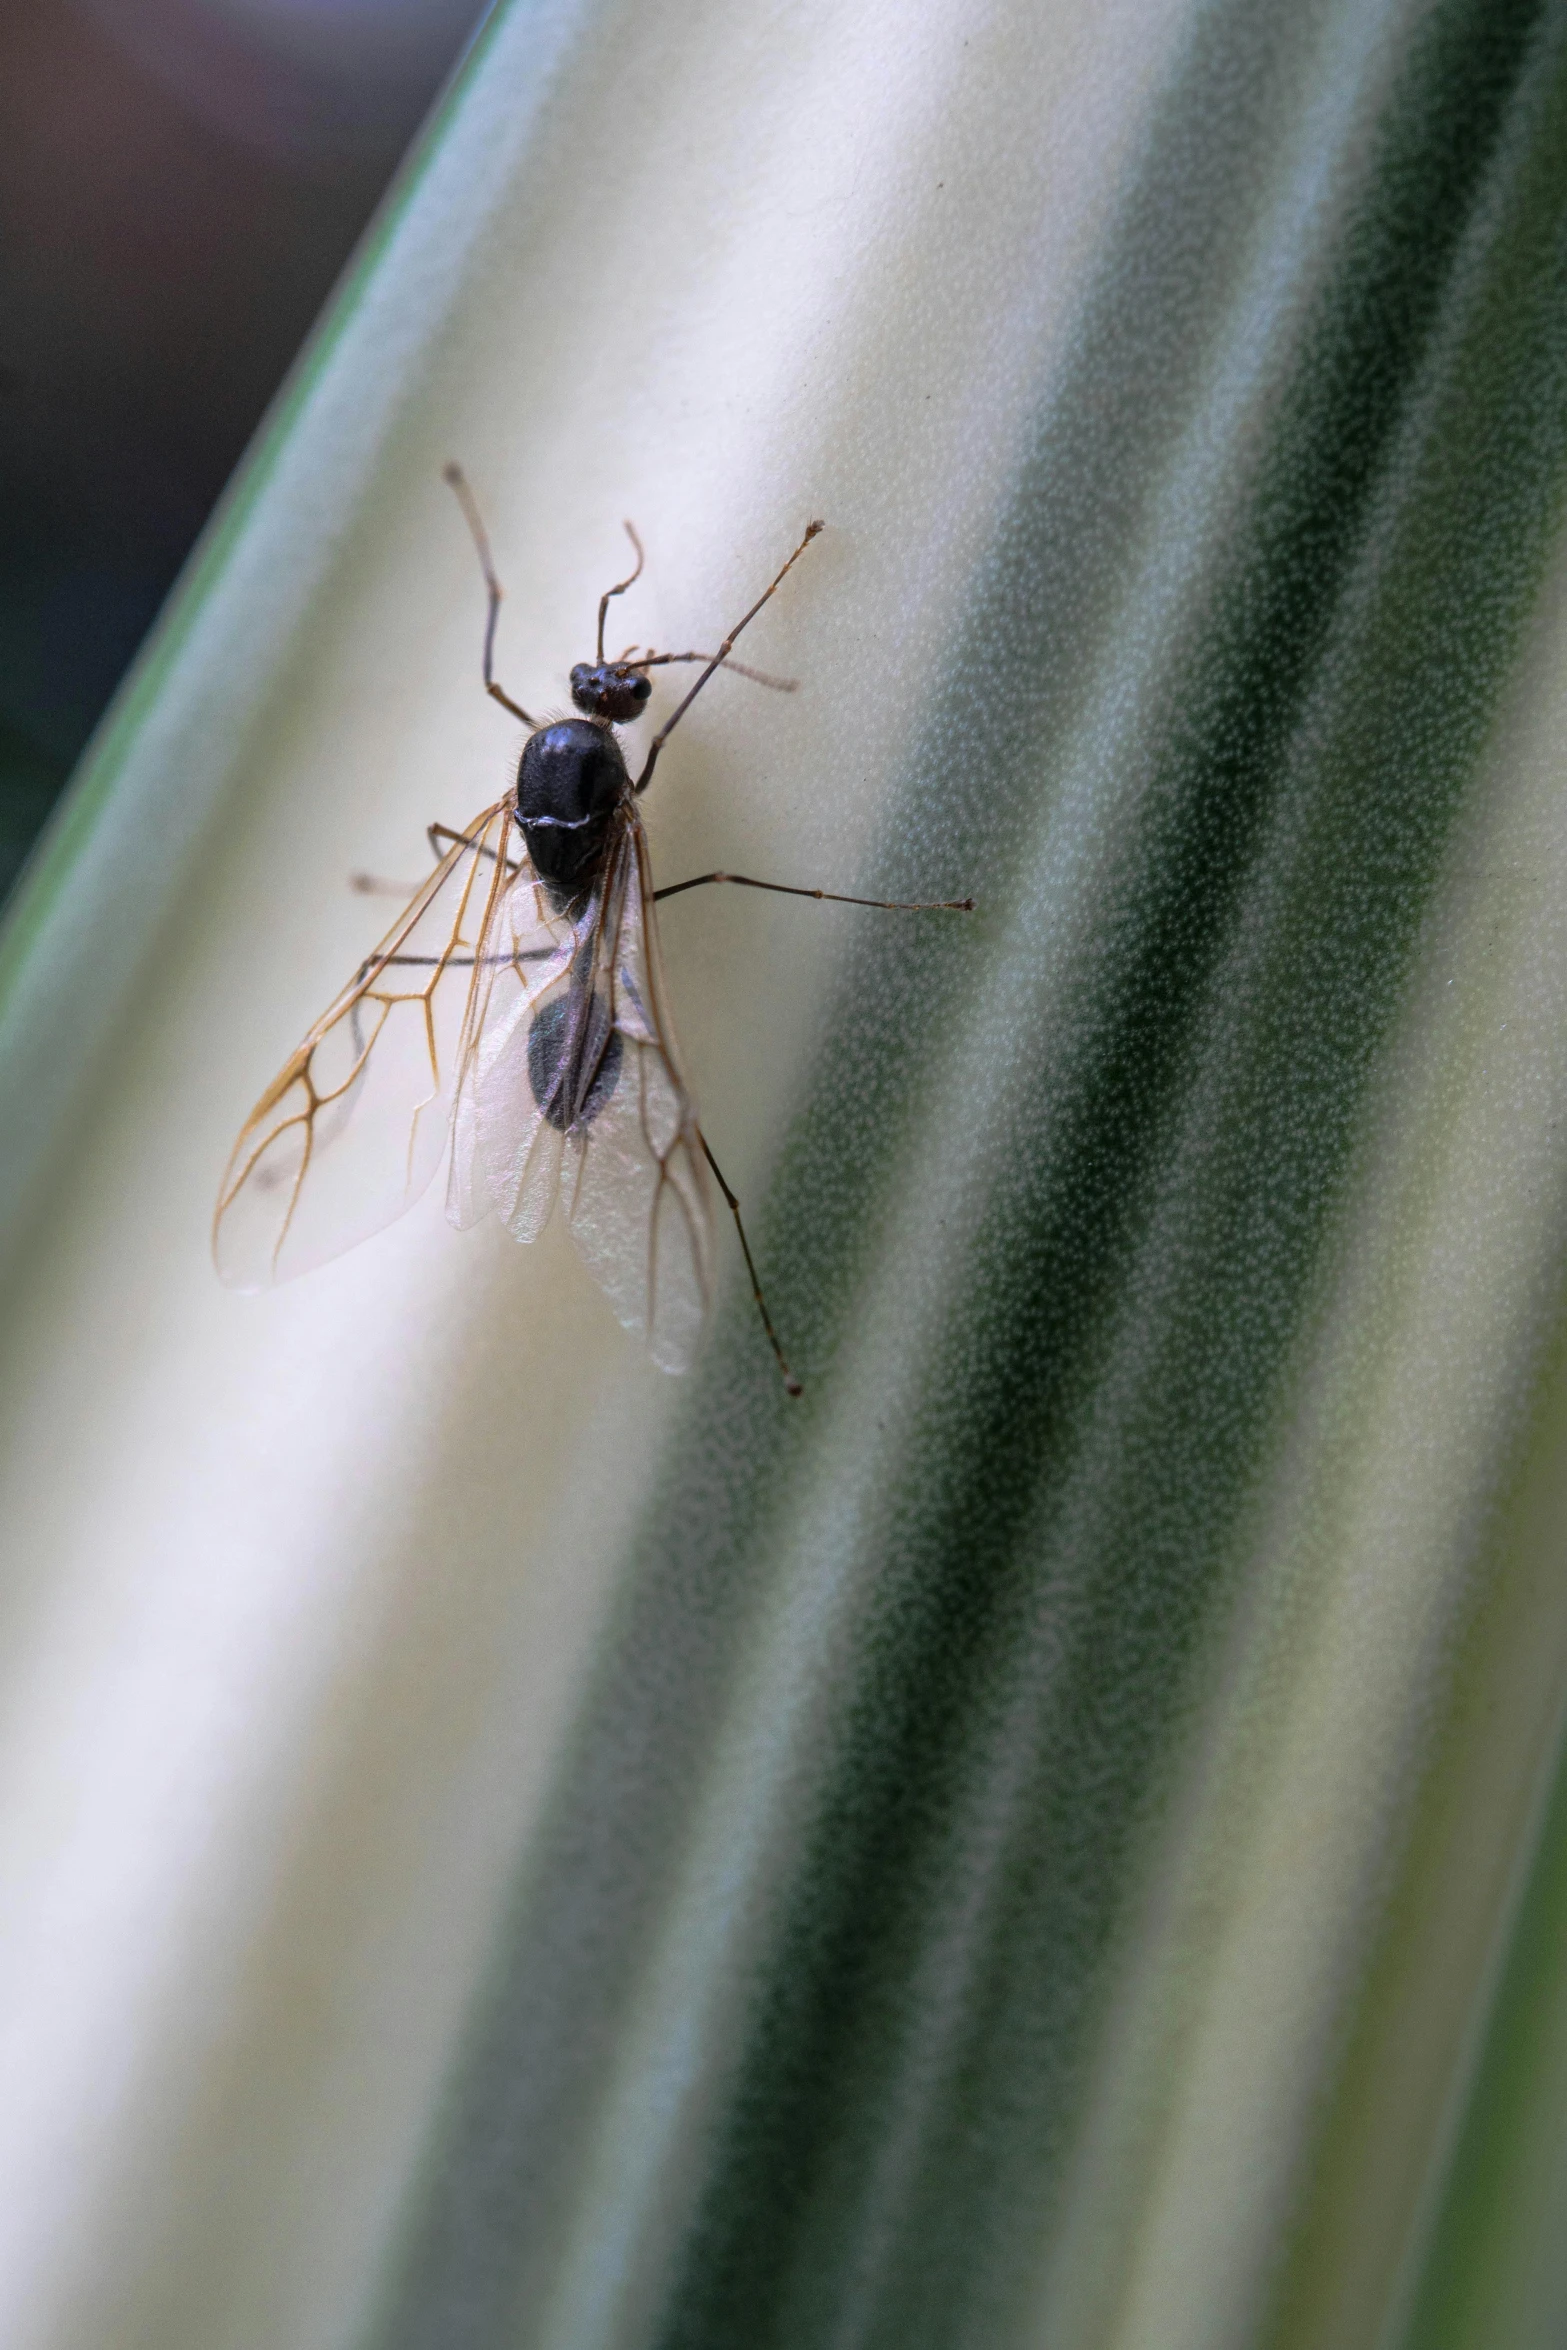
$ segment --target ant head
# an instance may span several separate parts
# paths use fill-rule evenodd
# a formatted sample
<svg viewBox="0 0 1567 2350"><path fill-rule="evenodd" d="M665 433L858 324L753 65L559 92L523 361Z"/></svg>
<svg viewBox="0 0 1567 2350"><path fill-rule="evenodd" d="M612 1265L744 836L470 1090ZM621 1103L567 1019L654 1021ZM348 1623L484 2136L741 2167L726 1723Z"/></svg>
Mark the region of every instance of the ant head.
<svg viewBox="0 0 1567 2350"><path fill-rule="evenodd" d="M641 715L652 691L649 676L626 663L576 664L569 675L572 701L586 715L617 725L627 723Z"/></svg>

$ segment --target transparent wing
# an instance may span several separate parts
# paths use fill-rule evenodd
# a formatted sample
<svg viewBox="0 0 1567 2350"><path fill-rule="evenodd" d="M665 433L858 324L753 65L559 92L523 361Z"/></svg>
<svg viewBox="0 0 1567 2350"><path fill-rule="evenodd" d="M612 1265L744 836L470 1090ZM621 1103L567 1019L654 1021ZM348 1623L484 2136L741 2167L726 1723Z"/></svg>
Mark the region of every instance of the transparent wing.
<svg viewBox="0 0 1567 2350"><path fill-rule="evenodd" d="M602 881L570 918L570 946L552 970L513 951L488 956L465 1034L456 1112L450 1213L466 1225L494 1208L519 1241L536 1238L559 1197L576 1244L624 1326L644 1335L655 1361L672 1372L687 1368L698 1342L712 1287L710 1187L693 1102L678 1070L658 957L644 835L634 807L628 807ZM550 918L545 893L527 868L511 883L497 928L497 944L532 939Z"/></svg>
<svg viewBox="0 0 1567 2350"><path fill-rule="evenodd" d="M262 1096L242 1130L225 1173L214 1224L214 1255L221 1277L234 1288L257 1289L309 1270L397 1219L426 1188L446 1145L466 1012L485 972L486 936L507 893L509 808L504 801L481 815L451 850Z"/></svg>

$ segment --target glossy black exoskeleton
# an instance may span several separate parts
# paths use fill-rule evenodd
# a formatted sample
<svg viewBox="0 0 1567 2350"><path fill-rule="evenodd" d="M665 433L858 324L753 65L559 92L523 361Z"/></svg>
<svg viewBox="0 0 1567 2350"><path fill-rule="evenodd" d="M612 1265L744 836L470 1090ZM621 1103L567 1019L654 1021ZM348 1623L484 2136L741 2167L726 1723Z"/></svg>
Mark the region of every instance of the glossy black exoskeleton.
<svg viewBox="0 0 1567 2350"><path fill-rule="evenodd" d="M621 748L609 725L585 717L560 721L540 728L527 739L520 758L517 786L517 819L536 873L560 908L580 897L597 876L611 832L615 810L632 789Z"/></svg>
<svg viewBox="0 0 1567 2350"><path fill-rule="evenodd" d="M763 684L790 691L793 684L732 662L733 647L824 525L814 520L767 587L711 653L628 649L617 661L605 660L607 609L642 573L642 545L629 521L625 526L637 556L636 569L600 597L595 656L570 672L571 696L579 716L546 722L535 718L494 678L492 653L502 593L477 507L459 466L448 464L444 475L459 499L473 536L489 596L481 669L486 692L528 729L511 805L534 874L555 905L585 932L567 987L538 1001L527 1032L527 1077L535 1103L549 1125L587 1150L592 1129L617 1092L628 1054L624 1036L660 1057L672 1096L684 1104L683 1123L658 1160L661 1183L667 1179L666 1158L676 1147L700 1150L733 1215L757 1309L789 1393L800 1394L768 1312L734 1195L696 1122L657 1030L657 1005L639 1006L637 1025L622 1030L606 990L632 986L620 963L619 930L607 937L605 909L595 930L589 900L652 777L661 748L714 673L726 665ZM654 902L714 883L899 911L972 911L972 899L929 905L868 899L725 872L712 872L636 896L651 948ZM700 672L648 745L638 774L631 778L615 729L640 718L651 695L651 668L691 664ZM455 845L494 857L493 847L434 827ZM638 881L646 881L645 849L637 843ZM430 960L391 952L384 962ZM612 919L626 919L625 903Z"/></svg>
<svg viewBox="0 0 1567 2350"><path fill-rule="evenodd" d="M600 660L592 664L578 663L570 671L570 689L574 704L590 718L600 718L618 726L639 718L652 692L650 677L623 662L608 663Z"/></svg>
<svg viewBox="0 0 1567 2350"><path fill-rule="evenodd" d="M586 1127L600 1114L615 1092L623 1055L622 1039L613 1024L610 1008L600 992L585 990L546 1001L531 1023L527 1047L529 1079L534 1098L551 1124L564 1134Z"/></svg>
<svg viewBox="0 0 1567 2350"><path fill-rule="evenodd" d="M615 808L632 787L613 728L639 718L653 690L649 676L625 663L599 661L574 665L570 675L572 699L584 716L547 725L528 737L518 770L517 814L535 870L561 906L580 895L597 875Z"/></svg>

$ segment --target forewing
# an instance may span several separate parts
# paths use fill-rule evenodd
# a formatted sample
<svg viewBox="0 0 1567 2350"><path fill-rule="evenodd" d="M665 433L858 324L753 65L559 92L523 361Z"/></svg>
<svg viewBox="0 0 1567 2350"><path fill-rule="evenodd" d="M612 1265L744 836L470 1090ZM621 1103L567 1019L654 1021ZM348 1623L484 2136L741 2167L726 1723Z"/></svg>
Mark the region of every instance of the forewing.
<svg viewBox="0 0 1567 2350"><path fill-rule="evenodd" d="M446 1147L461 1046L471 1000L486 973L487 935L508 889L509 806L502 802L474 821L275 1079L241 1130L224 1179L214 1225L214 1254L221 1277L234 1288L255 1290L310 1270L397 1219L425 1189Z"/></svg>
<svg viewBox="0 0 1567 2350"><path fill-rule="evenodd" d="M712 1295L711 1189L692 1099L679 1070L659 952L644 834L633 810L625 844L623 887L602 928L602 966L622 1055L615 1083L598 1113L573 1135L575 1163L566 1170L568 1216L573 1238L625 1327L643 1333L655 1361L666 1370L683 1371L692 1360Z"/></svg>
<svg viewBox="0 0 1567 2350"><path fill-rule="evenodd" d="M519 1239L532 1240L548 1217L558 1188L561 1134L547 1120L532 1086L529 1048L535 1016L546 1006L558 1006L569 993L571 973L594 934L602 901L596 895L570 917L557 911L519 846L518 869L493 917L491 947L468 1007L461 1045L448 1198L448 1217L465 1229L495 1210Z"/></svg>
<svg viewBox="0 0 1567 2350"><path fill-rule="evenodd" d="M678 1070L653 926L645 842L635 808L629 806L601 882L574 917L569 951L527 985L498 965L491 996L474 1023L457 1114L452 1213L467 1222L493 1204L518 1240L534 1239L560 1195L574 1240L624 1326L643 1335L656 1362L674 1372L689 1366L712 1293L710 1189L692 1100ZM519 911L507 918L521 936L537 914L538 884L525 891L520 878L510 894Z"/></svg>

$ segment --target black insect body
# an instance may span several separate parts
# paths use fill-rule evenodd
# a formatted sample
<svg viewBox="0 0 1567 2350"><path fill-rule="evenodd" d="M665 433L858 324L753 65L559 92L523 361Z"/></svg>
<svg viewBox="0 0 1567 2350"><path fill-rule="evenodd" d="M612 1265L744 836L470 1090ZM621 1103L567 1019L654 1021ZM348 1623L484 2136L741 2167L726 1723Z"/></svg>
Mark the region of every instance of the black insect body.
<svg viewBox="0 0 1567 2350"><path fill-rule="evenodd" d="M546 725L528 737L520 758L516 789L516 816L533 866L559 910L564 910L599 878L622 803L631 798L631 782L619 743L609 726L583 717Z"/></svg>
<svg viewBox="0 0 1567 2350"><path fill-rule="evenodd" d="M573 701L587 716L601 718L613 724L625 724L641 716L652 690L650 678L624 663L605 663L601 660L594 664L576 664L570 672L570 687Z"/></svg>
<svg viewBox="0 0 1567 2350"><path fill-rule="evenodd" d="M623 1049L610 1004L602 993L580 991L546 1002L534 1016L528 1034L528 1075L534 1099L548 1121L563 1134L588 1126L610 1104L619 1076Z"/></svg>
<svg viewBox="0 0 1567 2350"><path fill-rule="evenodd" d="M665 741L718 667L790 689L730 659L734 644L823 525L813 522L771 583L713 653L604 655L606 609L641 574L642 549L628 523L637 569L600 598L596 658L570 672L577 718L537 722L493 678L493 644L502 594L479 515L463 475L447 467L479 552L489 597L482 666L486 690L528 729L512 789L461 832L430 827L439 865L255 1106L234 1147L213 1220L217 1268L233 1286L258 1289L325 1261L405 1212L450 1150L448 1216L462 1227L495 1212L520 1241L535 1238L559 1200L580 1250L624 1325L643 1333L656 1363L685 1369L698 1341L712 1291L710 1173L733 1215L757 1307L788 1391L798 1393L763 1299L735 1197L715 1162L678 1065L657 947L655 900L717 882L892 910L971 910L971 899L915 908L716 871L655 891L638 805ZM651 669L677 663L701 664L699 676L654 737L633 782L615 729L639 718L651 694Z"/></svg>

